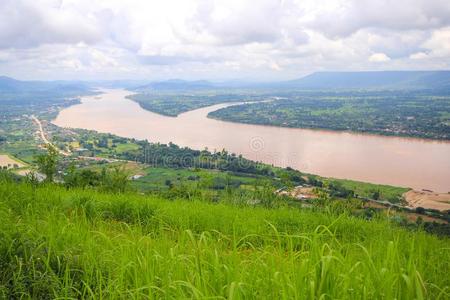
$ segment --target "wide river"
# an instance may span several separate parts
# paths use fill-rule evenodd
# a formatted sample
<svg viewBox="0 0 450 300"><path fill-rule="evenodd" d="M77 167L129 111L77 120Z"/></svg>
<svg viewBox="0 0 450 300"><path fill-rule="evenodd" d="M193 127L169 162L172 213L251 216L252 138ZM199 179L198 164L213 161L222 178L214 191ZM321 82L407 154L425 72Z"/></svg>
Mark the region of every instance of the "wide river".
<svg viewBox="0 0 450 300"><path fill-rule="evenodd" d="M389 137L364 134L318 130L283 128L279 127L241 124L214 120L206 117L208 113L231 104L220 104L187 112L175 117L167 117L143 109L136 103L124 97L131 93L124 90L108 90L100 96L83 98L82 103L62 110L53 123L61 127L82 128L111 133L125 137L140 139L147 139L151 142L172 143L196 149L222 150L223 148L250 159L284 167L289 166L310 173L329 177L344 178L376 183L410 187L416 189L430 189L437 192L450 192L450 142L435 141L411 138Z"/></svg>

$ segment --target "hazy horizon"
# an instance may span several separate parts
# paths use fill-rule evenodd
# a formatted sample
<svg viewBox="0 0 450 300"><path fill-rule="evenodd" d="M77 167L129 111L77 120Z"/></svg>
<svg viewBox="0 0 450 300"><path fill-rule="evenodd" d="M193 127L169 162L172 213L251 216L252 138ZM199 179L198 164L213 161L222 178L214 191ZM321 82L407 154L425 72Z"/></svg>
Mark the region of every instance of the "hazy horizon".
<svg viewBox="0 0 450 300"><path fill-rule="evenodd" d="M14 77L2 74L0 74L0 80L2 77L20 81L40 81L44 82L61 81L67 81L92 83L99 82L139 82L143 83L160 82L181 81L192 82L201 81L220 84L221 83L225 84L239 82L243 84L258 84L284 82L302 79L317 73L376 73L378 72L383 73L390 72L394 73L399 72L450 72L450 69L443 69L441 70L383 70L347 71L346 70L340 71L320 71L308 73L307 74L291 78L281 79L259 79L241 79L237 78L221 79L195 78L197 79L187 78L178 78L174 77L162 78L150 80L146 78L135 78L129 79L117 77L118 78L104 79L84 79L80 78L66 79L31 79Z"/></svg>

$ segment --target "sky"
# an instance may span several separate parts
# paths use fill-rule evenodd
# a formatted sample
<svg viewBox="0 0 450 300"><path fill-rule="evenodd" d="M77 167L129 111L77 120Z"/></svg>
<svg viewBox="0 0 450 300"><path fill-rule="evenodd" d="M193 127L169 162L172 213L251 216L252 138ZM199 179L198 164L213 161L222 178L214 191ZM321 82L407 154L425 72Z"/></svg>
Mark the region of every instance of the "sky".
<svg viewBox="0 0 450 300"><path fill-rule="evenodd" d="M233 80L261 81L295 79L316 71L439 70L450 70L450 0L228 0L12 0L0 0L0 74L21 79L53 80L58 79L94 80L129 79L158 80L177 78L190 80L205 79L214 81Z"/></svg>

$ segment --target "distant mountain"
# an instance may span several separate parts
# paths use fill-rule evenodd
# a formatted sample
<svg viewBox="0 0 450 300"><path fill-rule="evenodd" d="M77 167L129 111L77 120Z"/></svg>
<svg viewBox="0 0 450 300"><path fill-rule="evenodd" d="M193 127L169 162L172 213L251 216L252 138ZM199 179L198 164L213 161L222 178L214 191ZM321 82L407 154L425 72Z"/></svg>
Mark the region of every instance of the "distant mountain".
<svg viewBox="0 0 450 300"><path fill-rule="evenodd" d="M0 75L0 105L30 105L54 102L62 101L68 98L73 98L82 95L92 94L92 88L88 83L77 81L22 81Z"/></svg>
<svg viewBox="0 0 450 300"><path fill-rule="evenodd" d="M357 89L378 90L425 90L430 89L442 91L443 90L450 91L450 71L370 71L368 72L317 72L296 80L277 82L269 82L263 83L235 81L215 82L211 82L204 80L191 81L175 79L164 81L151 82L137 87L129 87L130 90L139 92L162 91L182 91L209 89L227 89L240 88L244 89L248 88L253 89L285 89L308 90L353 90Z"/></svg>
<svg viewBox="0 0 450 300"><path fill-rule="evenodd" d="M120 88L132 90L138 87L148 84L148 80L138 80L120 79L118 80L102 80L90 81L89 84L94 87L110 88L113 89Z"/></svg>
<svg viewBox="0 0 450 300"><path fill-rule="evenodd" d="M284 89L307 90L353 90L357 89L378 90L423 90L450 91L450 71L372 71L368 72L316 72L302 78L288 81L259 83L255 82L236 81L212 82L205 80L198 80L192 81L177 79L162 81L148 82L141 80L121 80L99 81L22 81L0 75L0 93L54 92L68 92L72 94L77 92L84 93L94 87L100 86L110 88L126 88L133 91L140 92L163 91L187 91L217 89Z"/></svg>
<svg viewBox="0 0 450 300"><path fill-rule="evenodd" d="M285 87L301 89L450 89L450 71L375 71L371 72L317 72L296 80L287 81L276 84L279 87Z"/></svg>
<svg viewBox="0 0 450 300"><path fill-rule="evenodd" d="M84 92L90 89L90 85L87 83L79 81L22 81L18 80L8 77L4 76L0 76L0 92L7 93L14 93L21 92L19 93L40 92L49 92L68 91L75 92L77 91Z"/></svg>
<svg viewBox="0 0 450 300"><path fill-rule="evenodd" d="M27 82L16 80L12 78L4 76L0 76L0 91L5 93L6 92L15 92L36 87L36 86L37 85L32 82Z"/></svg>
<svg viewBox="0 0 450 300"><path fill-rule="evenodd" d="M213 83L205 80L189 81L177 79L170 80L154 82L134 88L133 90L138 91L149 91L153 90L157 91L180 90L192 90L205 89L214 88L218 86Z"/></svg>

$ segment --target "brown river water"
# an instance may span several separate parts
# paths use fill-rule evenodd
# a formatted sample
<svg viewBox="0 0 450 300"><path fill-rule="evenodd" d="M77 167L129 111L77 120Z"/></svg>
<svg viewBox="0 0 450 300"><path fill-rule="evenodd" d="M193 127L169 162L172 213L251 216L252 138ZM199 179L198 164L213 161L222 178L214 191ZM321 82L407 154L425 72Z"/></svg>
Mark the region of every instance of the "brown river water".
<svg viewBox="0 0 450 300"><path fill-rule="evenodd" d="M450 192L450 142L408 138L379 136L366 134L320 130L298 129L233 123L206 118L208 113L231 104L220 104L187 112L175 117L168 117L144 110L136 103L124 97L131 93L123 90L108 90L99 97L84 97L81 104L72 106L61 111L53 123L61 127L82 128L111 133L121 136L164 143L172 142L179 145L201 150L206 147L211 151L225 149L230 152L242 155L247 158L283 167L289 166L304 172L330 177L343 178L382 184L410 187L416 189L428 189L438 192Z"/></svg>

